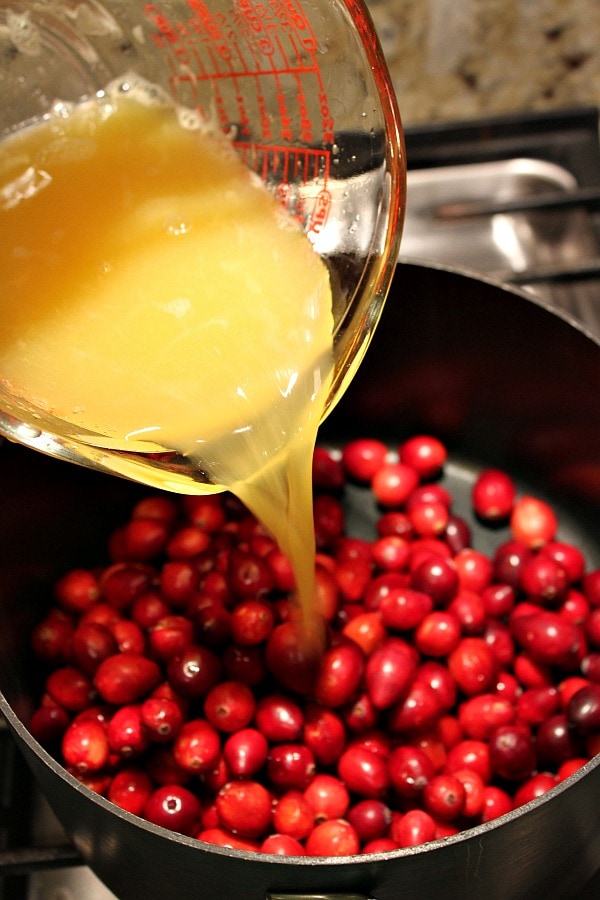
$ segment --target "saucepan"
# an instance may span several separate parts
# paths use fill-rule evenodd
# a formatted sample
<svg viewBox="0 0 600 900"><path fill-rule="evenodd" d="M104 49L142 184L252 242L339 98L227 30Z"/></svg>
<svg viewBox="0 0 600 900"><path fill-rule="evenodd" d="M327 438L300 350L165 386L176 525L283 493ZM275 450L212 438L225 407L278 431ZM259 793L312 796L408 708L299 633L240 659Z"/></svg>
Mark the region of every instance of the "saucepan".
<svg viewBox="0 0 600 900"><path fill-rule="evenodd" d="M502 898L583 896L600 868L600 758L595 758L546 794L496 820L416 848L345 858L288 858L210 846L150 824L119 809L72 777L30 736L28 724L41 677L29 649L30 633L48 601L51 583L68 567L96 563L109 531L145 489L118 478L71 465L7 442L0 449L0 547L0 708L43 793L83 859L120 900L154 897L164 900L232 900L242 895L254 900L357 898ZM321 442L334 444L359 436L376 436L396 443L410 433L433 433L445 441L452 457L465 467L503 466L530 489L550 498L566 524L564 537L584 545L590 565L600 566L600 338L526 294L453 269L400 262L381 321L365 359L347 393L322 426Z"/></svg>

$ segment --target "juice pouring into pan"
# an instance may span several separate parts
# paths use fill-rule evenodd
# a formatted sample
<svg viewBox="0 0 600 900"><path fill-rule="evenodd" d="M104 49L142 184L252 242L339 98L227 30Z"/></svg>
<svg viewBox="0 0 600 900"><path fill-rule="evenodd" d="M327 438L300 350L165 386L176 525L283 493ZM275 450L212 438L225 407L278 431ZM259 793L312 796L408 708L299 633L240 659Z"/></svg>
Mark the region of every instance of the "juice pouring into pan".
<svg viewBox="0 0 600 900"><path fill-rule="evenodd" d="M0 149L0 253L4 304L0 348L0 430L9 438L64 459L125 476L164 489L194 494L230 488L273 534L293 564L304 625L313 634L314 544L311 502L311 461L318 425L345 388L361 360L379 316L396 263L403 214L405 169L400 123L385 66L365 8L353 2L327 4L222 2L108 3L1 3L0 22L7 46L0 69L4 103Z"/></svg>

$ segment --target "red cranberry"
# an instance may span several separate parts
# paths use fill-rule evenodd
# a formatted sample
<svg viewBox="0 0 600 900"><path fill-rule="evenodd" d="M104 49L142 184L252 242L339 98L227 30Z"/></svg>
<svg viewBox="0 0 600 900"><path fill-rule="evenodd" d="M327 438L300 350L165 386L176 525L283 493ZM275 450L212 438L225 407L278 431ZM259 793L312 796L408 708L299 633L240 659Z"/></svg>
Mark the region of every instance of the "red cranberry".
<svg viewBox="0 0 600 900"><path fill-rule="evenodd" d="M100 695L105 702L117 705L134 703L146 695L159 683L161 676L160 669L155 662L140 654L128 653L118 653L102 661L96 671L94 678L94 684Z"/></svg>
<svg viewBox="0 0 600 900"><path fill-rule="evenodd" d="M380 441L372 439L359 439L346 444L342 451L342 464L348 476L354 480L365 483L369 482L384 463L388 454L388 447Z"/></svg>
<svg viewBox="0 0 600 900"><path fill-rule="evenodd" d="M141 714L141 708L139 704L123 705L115 712L107 726L107 735L111 751L126 759L130 759L140 756L148 747L149 739L143 725Z"/></svg>
<svg viewBox="0 0 600 900"><path fill-rule="evenodd" d="M77 712L89 706L94 696L92 681L80 670L72 666L66 666L52 671L46 681L46 691L58 705L70 712Z"/></svg>
<svg viewBox="0 0 600 900"><path fill-rule="evenodd" d="M367 661L365 669L365 681L370 700L377 709L384 709L391 706L401 700L406 694L415 677L417 669L417 655L412 647L400 639L392 638L387 640L371 654Z"/></svg>
<svg viewBox="0 0 600 900"><path fill-rule="evenodd" d="M515 718L515 711L513 703L493 693L485 692L469 698L461 703L458 710L458 718L466 737L481 740L486 740L497 726L511 724Z"/></svg>
<svg viewBox="0 0 600 900"><path fill-rule="evenodd" d="M217 655L206 647L199 645L189 645L181 654L168 660L167 667L167 674L169 682L176 691L184 697L190 699L198 699L204 697L209 690L216 684L221 674L221 663Z"/></svg>
<svg viewBox="0 0 600 900"><path fill-rule="evenodd" d="M358 853L360 849L360 843L357 833L350 823L342 819L329 819L317 824L308 837L305 845L307 854L311 856L350 856Z"/></svg>
<svg viewBox="0 0 600 900"><path fill-rule="evenodd" d="M415 798L420 796L425 786L435 773L433 765L430 759L422 750L406 745L398 745L390 754L388 761L388 768L390 780L394 789L400 796L408 798Z"/></svg>
<svg viewBox="0 0 600 900"><path fill-rule="evenodd" d="M569 700L565 710L568 721L575 730L577 734L586 736L600 731L600 685L591 683L579 689Z"/></svg>
<svg viewBox="0 0 600 900"><path fill-rule="evenodd" d="M531 776L535 769L537 760L534 741L530 728L524 723L516 722L511 724L498 726L490 735L490 760L493 772L505 779L519 781Z"/></svg>
<svg viewBox="0 0 600 900"><path fill-rule="evenodd" d="M518 787L513 797L513 806L517 808L543 795L553 788L557 783L557 776L547 772L541 772L534 775Z"/></svg>
<svg viewBox="0 0 600 900"><path fill-rule="evenodd" d="M357 796L373 799L381 799L386 795L390 781L388 770L387 760L363 747L356 745L348 748L341 756L338 765L338 773L344 784Z"/></svg>
<svg viewBox="0 0 600 900"><path fill-rule="evenodd" d="M141 706L140 713L142 722L151 741L161 743L172 740L179 732L184 720L181 706L173 700L156 696L145 699Z"/></svg>
<svg viewBox="0 0 600 900"><path fill-rule="evenodd" d="M217 731L211 724L202 719L192 719L183 724L173 744L173 752L176 763L185 770L196 774L210 769L216 762L220 753L220 739Z"/></svg>
<svg viewBox="0 0 600 900"><path fill-rule="evenodd" d="M101 723L95 720L84 720L71 723L64 733L62 740L62 754L66 765L82 773L100 771L108 761L110 751L106 729Z"/></svg>
<svg viewBox="0 0 600 900"><path fill-rule="evenodd" d="M510 540L497 547L493 559L495 580L505 584L514 589L520 588L521 572L526 561L532 557L533 551L525 543L515 540Z"/></svg>
<svg viewBox="0 0 600 900"><path fill-rule="evenodd" d="M419 479L418 473L411 467L400 462L389 462L382 465L376 470L371 480L371 489L376 500L382 507L395 507L404 504L412 492L417 486Z"/></svg>
<svg viewBox="0 0 600 900"><path fill-rule="evenodd" d="M475 514L485 521L496 522L508 519L512 511L516 496L516 488L512 479L504 471L496 469L487 469L480 473L475 482L472 489L472 502Z"/></svg>
<svg viewBox="0 0 600 900"><path fill-rule="evenodd" d="M324 766L329 766L338 761L346 742L346 733L344 725L340 717L333 711L311 703L306 709L303 733L303 740L312 752L317 762Z"/></svg>
<svg viewBox="0 0 600 900"><path fill-rule="evenodd" d="M515 638L524 650L536 661L551 665L567 665L575 661L582 647L582 641L581 634L576 626L557 613L541 609L538 613L514 617L511 623L511 630Z"/></svg>
<svg viewBox="0 0 600 900"><path fill-rule="evenodd" d="M273 694L261 699L256 706L255 720L257 728L261 731L268 741L277 742L292 742L297 740L303 731L304 717L301 709L292 699L280 694Z"/></svg>
<svg viewBox="0 0 600 900"><path fill-rule="evenodd" d="M485 785L483 792L483 799L482 808L479 817L480 823L486 823L494 820L510 812L513 808L513 803L511 798L506 791L493 785Z"/></svg>
<svg viewBox="0 0 600 900"><path fill-rule="evenodd" d="M397 841L399 846L404 848L418 846L427 843L435 838L436 826L433 818L427 811L420 809L412 809L407 812L401 817L397 826L393 832L393 836Z"/></svg>
<svg viewBox="0 0 600 900"><path fill-rule="evenodd" d="M289 836L299 841L304 840L314 828L315 816L314 810L302 792L297 790L289 790L279 797L273 809L273 825L276 832Z"/></svg>
<svg viewBox="0 0 600 900"><path fill-rule="evenodd" d="M89 676L93 676L98 667L102 661L117 652L117 641L109 628L93 622L89 622L78 625L72 635L72 652L77 665Z"/></svg>
<svg viewBox="0 0 600 900"><path fill-rule="evenodd" d="M185 835L192 836L195 832L200 815L200 803L196 796L188 789L179 785L159 786L148 798L143 809L143 815L149 822Z"/></svg>
<svg viewBox="0 0 600 900"><path fill-rule="evenodd" d="M364 673L364 657L358 646L349 641L327 649L323 655L313 690L314 699L319 705L335 708L348 703L358 687Z"/></svg>
<svg viewBox="0 0 600 900"><path fill-rule="evenodd" d="M379 613L384 624L391 630L404 631L410 631L418 626L433 607L433 601L429 594L408 588L397 588L389 591L386 595L382 597L379 606Z"/></svg>
<svg viewBox="0 0 600 900"><path fill-rule="evenodd" d="M268 743L264 735L255 728L244 728L230 735L225 742L223 749L223 755L228 768L235 777L248 777L254 775L263 767L268 755Z"/></svg>
<svg viewBox="0 0 600 900"><path fill-rule="evenodd" d="M231 781L219 791L216 801L218 813L225 828L245 838L257 838L265 835L271 822L272 801L270 793L258 782L250 780Z"/></svg>
<svg viewBox="0 0 600 900"><path fill-rule="evenodd" d="M349 785L344 781L330 774L320 773L315 775L304 791L303 796L313 811L316 822L326 819L343 818L347 813L350 803Z"/></svg>
<svg viewBox="0 0 600 900"><path fill-rule="evenodd" d="M435 555L423 560L412 572L410 585L413 589L427 593L431 596L436 606L449 602L456 592L459 586L459 581L457 572L453 562Z"/></svg>
<svg viewBox="0 0 600 900"><path fill-rule="evenodd" d="M256 707L256 701L253 693L247 685L241 682L231 681L224 681L211 687L204 700L204 712L207 719L214 727L223 732L232 733L246 727L252 720Z"/></svg>
<svg viewBox="0 0 600 900"><path fill-rule="evenodd" d="M556 516L552 508L545 502L529 495L519 498L514 505L510 518L510 526L514 538L531 548L538 548L554 539L558 525Z"/></svg>
<svg viewBox="0 0 600 900"><path fill-rule="evenodd" d="M438 439L429 435L417 435L407 439L400 444L398 452L401 461L416 470L421 478L425 480L437 476L443 468L447 459L447 451L445 445Z"/></svg>
<svg viewBox="0 0 600 900"><path fill-rule="evenodd" d="M428 812L436 819L440 819L444 821L456 819L463 814L466 802L466 792L461 780L450 774L445 773L434 775L425 787L423 793L423 802Z"/></svg>
<svg viewBox="0 0 600 900"><path fill-rule="evenodd" d="M265 652L266 663L270 671L281 685L301 694L306 694L311 691L314 680L317 654L314 648L307 642L301 629L294 622L285 622L275 627L268 639Z"/></svg>
<svg viewBox="0 0 600 900"><path fill-rule="evenodd" d="M311 750L306 745L298 743L288 743L272 746L267 762L267 771L270 782L279 790L287 790L292 789L305 790L315 774L315 760Z"/></svg>
<svg viewBox="0 0 600 900"><path fill-rule="evenodd" d="M458 619L451 612L440 610L435 610L424 617L416 629L414 635L415 645L422 655L436 657L444 657L457 647L461 637L461 628Z"/></svg>
<svg viewBox="0 0 600 900"><path fill-rule="evenodd" d="M72 613L79 614L84 612L96 603L100 595L100 587L96 576L91 572L85 569L74 569L61 577L56 583L54 590L54 595L59 605L65 610Z"/></svg>
<svg viewBox="0 0 600 900"><path fill-rule="evenodd" d="M112 779L107 794L107 798L121 808L132 814L139 816L143 816L144 808L153 790L152 782L148 775L142 768L135 766L129 766L116 773Z"/></svg>
<svg viewBox="0 0 600 900"><path fill-rule="evenodd" d="M497 670L497 663L492 651L484 639L479 637L464 637L448 657L448 667L460 689L469 696L489 690L493 683Z"/></svg>
<svg viewBox="0 0 600 900"><path fill-rule="evenodd" d="M342 629L342 634L358 645L366 657L370 657L380 646L385 640L387 636L387 631L379 611L354 614Z"/></svg>
<svg viewBox="0 0 600 900"><path fill-rule="evenodd" d="M444 539L452 554L456 554L467 547L471 545L471 530L465 519L459 516L451 514L448 519L444 536Z"/></svg>

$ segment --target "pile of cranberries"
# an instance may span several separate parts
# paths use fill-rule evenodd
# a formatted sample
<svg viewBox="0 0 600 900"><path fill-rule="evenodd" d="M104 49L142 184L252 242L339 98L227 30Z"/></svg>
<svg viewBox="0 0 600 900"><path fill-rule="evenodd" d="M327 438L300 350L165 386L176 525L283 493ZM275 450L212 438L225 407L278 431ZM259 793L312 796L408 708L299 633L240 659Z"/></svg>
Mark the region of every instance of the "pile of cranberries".
<svg viewBox="0 0 600 900"><path fill-rule="evenodd" d="M180 498L155 494L135 504L129 521L111 533L107 566L69 571L54 586L54 604L32 634L33 651L46 668L44 692L30 722L31 732L75 777L122 808L153 823L212 844L282 855L341 856L415 846L486 822L550 790L600 751L600 569L590 568L580 548L557 537L557 515L544 500L518 493L512 478L500 470L482 470L471 485L473 516L494 530L503 522L511 531L490 556L472 547L469 521L456 514L442 475L447 464L447 448L432 436L412 436L393 451L376 439L358 439L335 451L318 447L314 453L317 607L325 622L326 646L319 660L305 650L294 616L292 571L287 560L257 521L229 494ZM377 508L376 533L371 541L345 535L344 491L349 484L364 486Z"/></svg>

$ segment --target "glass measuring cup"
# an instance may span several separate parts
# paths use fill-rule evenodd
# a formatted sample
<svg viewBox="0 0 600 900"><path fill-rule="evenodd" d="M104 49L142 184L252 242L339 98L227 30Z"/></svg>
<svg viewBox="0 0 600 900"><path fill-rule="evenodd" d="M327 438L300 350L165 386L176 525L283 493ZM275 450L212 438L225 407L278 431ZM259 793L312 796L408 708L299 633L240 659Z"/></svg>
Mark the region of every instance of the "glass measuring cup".
<svg viewBox="0 0 600 900"><path fill-rule="evenodd" d="M258 3L247 0L162 0L156 4L132 0L66 0L57 4L22 0L0 0L0 38L4 44L0 67L0 83L4 100L0 114L0 130L4 135L48 115L62 104L76 104L95 96L116 79L140 78L168 94L180 107L199 110L230 134L240 157L298 222L328 268L333 292L333 328L334 370L325 413L335 404L360 362L377 321L395 267L402 224L405 169L400 122L385 65L365 7L357 0L326 2L286 0ZM215 489L201 468L167 446L130 450L112 446L96 433L85 433L27 399L15 396L0 371L0 432L13 440L58 457L106 471L121 472L150 484L162 484L167 476L170 489L202 491Z"/></svg>

